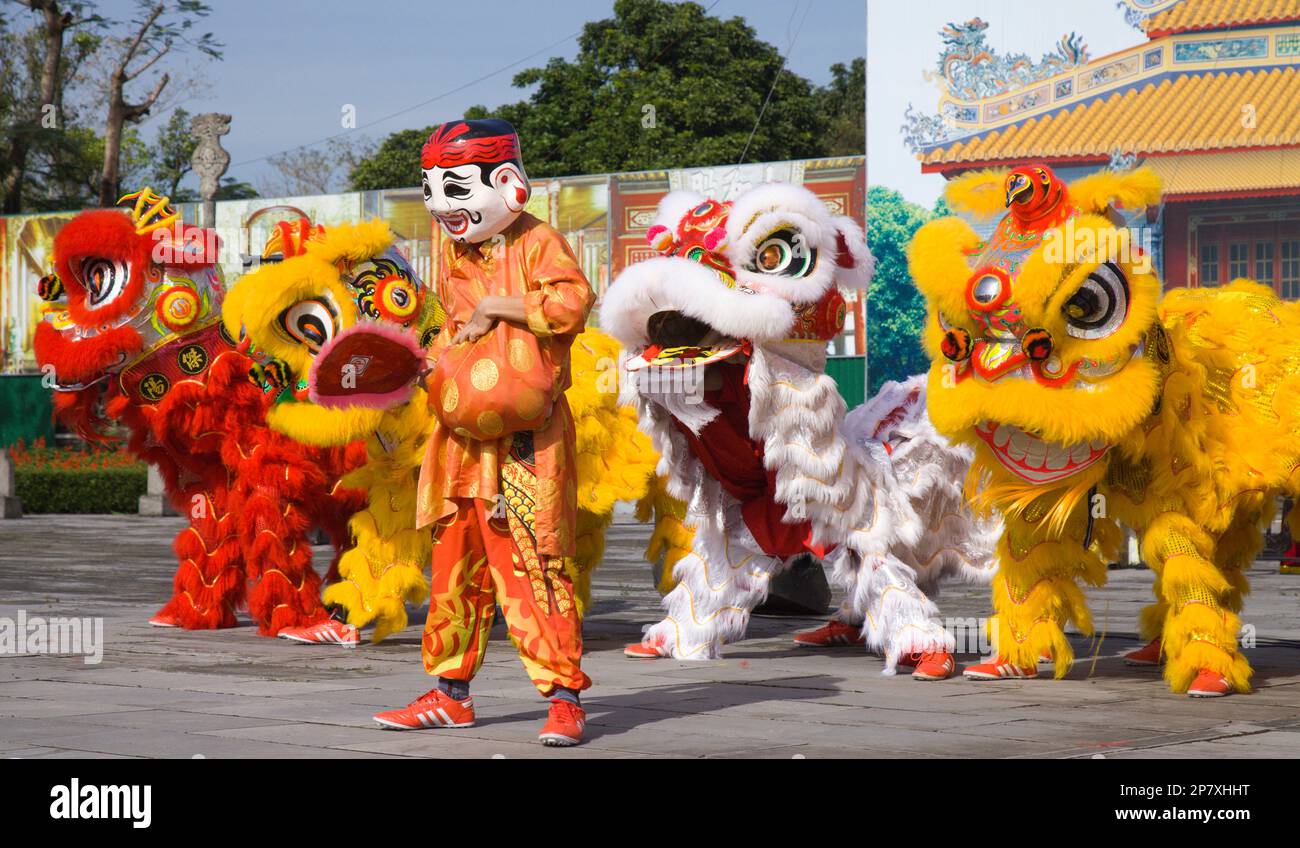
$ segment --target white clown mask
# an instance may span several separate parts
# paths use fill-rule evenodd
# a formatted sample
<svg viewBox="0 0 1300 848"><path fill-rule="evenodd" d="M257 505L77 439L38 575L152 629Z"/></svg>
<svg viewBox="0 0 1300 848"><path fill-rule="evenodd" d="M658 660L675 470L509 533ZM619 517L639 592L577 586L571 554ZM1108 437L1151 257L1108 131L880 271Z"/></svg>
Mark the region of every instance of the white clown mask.
<svg viewBox="0 0 1300 848"><path fill-rule="evenodd" d="M421 162L423 174L422 186L425 205L451 239L464 244L477 244L488 240L509 228L523 212L531 190L520 159L518 138L509 122L496 119L449 121L435 127L422 150Z"/></svg>

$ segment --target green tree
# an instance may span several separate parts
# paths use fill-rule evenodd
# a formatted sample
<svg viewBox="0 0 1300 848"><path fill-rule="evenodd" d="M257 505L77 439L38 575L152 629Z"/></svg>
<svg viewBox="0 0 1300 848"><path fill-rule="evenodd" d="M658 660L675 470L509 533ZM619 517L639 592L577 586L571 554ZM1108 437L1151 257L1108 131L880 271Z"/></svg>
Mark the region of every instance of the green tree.
<svg viewBox="0 0 1300 848"><path fill-rule="evenodd" d="M181 188L182 181L192 171L191 160L198 141L190 132L191 113L182 108L175 108L165 124L159 127L153 144L148 147L146 154L148 162L144 177L154 190L169 197L175 202L187 202L199 199L197 192Z"/></svg>
<svg viewBox="0 0 1300 848"><path fill-rule="evenodd" d="M925 316L924 300L911 279L907 265L906 248L916 231L935 215L922 207L908 201L896 190L881 186L871 186L868 190L867 219L868 244L876 260L875 274L868 290L868 340L869 392L873 394L888 380L901 380L927 369L929 364L920 342Z"/></svg>
<svg viewBox="0 0 1300 848"><path fill-rule="evenodd" d="M349 174L349 187L355 191L375 190L415 186L420 183L420 150L433 128L429 126L423 129L410 129L398 131L387 136L372 154L361 159Z"/></svg>
<svg viewBox="0 0 1300 848"><path fill-rule="evenodd" d="M831 66L832 82L820 92L824 113L828 118L826 133L826 156L863 155L865 148L866 117L865 108L865 58L858 57L848 67L839 62Z"/></svg>
<svg viewBox="0 0 1300 848"><path fill-rule="evenodd" d="M237 180L233 177L226 176L221 178L219 187L215 195L215 200L233 200L255 198L260 196L256 188L247 182Z"/></svg>
<svg viewBox="0 0 1300 848"><path fill-rule="evenodd" d="M725 20L707 15L702 5L661 0L616 0L612 18L585 24L574 62L553 58L545 67L524 70L513 79L518 88L537 87L530 99L494 109L491 114L512 121L525 140L528 167L540 176L705 165L811 157L823 153L825 122L813 84L785 68L778 48L758 38L754 29L738 16Z"/></svg>
<svg viewBox="0 0 1300 848"><path fill-rule="evenodd" d="M36 14L19 17L28 27L15 31L6 15L0 13L0 101L0 194L4 213L64 208L79 205L82 199L74 187L82 182L77 175L82 140L69 134L78 124L77 110L66 101L65 94L75 88L81 78L81 66L100 47L105 22L87 3L61 0L20 0L19 4Z"/></svg>
<svg viewBox="0 0 1300 848"><path fill-rule="evenodd" d="M658 0L615 0L613 17L584 25L575 60L551 59L544 67L522 70L512 81L517 88L535 88L528 99L492 109L478 105L466 111L465 118L499 117L510 121L521 134L528 173L536 177L682 167L805 158L863 150L861 124L862 62L834 66L832 86L821 90L783 65L780 49L764 41L740 16L725 20L708 15L699 3ZM395 132L351 172L350 185L356 191L418 184L418 152L430 129ZM833 146L827 130L834 124L837 140Z"/></svg>

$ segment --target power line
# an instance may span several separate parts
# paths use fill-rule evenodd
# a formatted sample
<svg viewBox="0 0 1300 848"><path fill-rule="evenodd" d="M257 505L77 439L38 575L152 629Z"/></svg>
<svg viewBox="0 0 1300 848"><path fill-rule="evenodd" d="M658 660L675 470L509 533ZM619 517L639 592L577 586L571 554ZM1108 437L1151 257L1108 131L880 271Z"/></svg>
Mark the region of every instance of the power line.
<svg viewBox="0 0 1300 848"><path fill-rule="evenodd" d="M399 116L426 106L451 95L459 92L526 62L575 38L582 33L580 29L526 56L454 88L448 90L430 98L379 118L361 127L349 129L318 140L232 164L232 168L257 163L285 153L311 148L360 130L371 128Z"/></svg>
<svg viewBox="0 0 1300 848"><path fill-rule="evenodd" d="M743 164L757 130L761 124L762 119L789 57L793 50L812 4L812 0L808 0L798 26L788 45L786 53L782 58L772 83L760 109L759 113L737 164ZM796 6L790 18L791 23L798 8Z"/></svg>

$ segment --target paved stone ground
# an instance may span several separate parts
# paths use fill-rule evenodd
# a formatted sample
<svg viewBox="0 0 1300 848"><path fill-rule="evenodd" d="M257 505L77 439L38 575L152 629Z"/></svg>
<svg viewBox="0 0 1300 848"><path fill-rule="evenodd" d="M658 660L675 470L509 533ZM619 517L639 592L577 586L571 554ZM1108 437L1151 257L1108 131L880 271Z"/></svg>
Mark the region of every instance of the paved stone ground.
<svg viewBox="0 0 1300 848"><path fill-rule="evenodd" d="M395 733L371 725L371 712L407 702L430 686L420 667L418 625L383 643L348 651L261 638L250 625L225 631L192 633L150 628L144 622L168 595L174 566L169 548L179 520L114 516L42 516L0 522L0 615L103 616L106 648L98 666L72 656L0 656L0 756L11 757L811 757L1300 757L1300 577L1279 575L1274 563L1257 564L1245 621L1255 627L1258 645L1248 653L1257 671L1255 693L1204 702L1170 695L1154 671L1126 668L1116 655L1137 645L1135 618L1149 591L1148 571L1112 571L1110 587L1091 594L1096 620L1107 632L1099 644L1076 636L1077 664L1066 679L979 684L958 679L933 684L880 676L882 662L854 649L813 651L793 648L788 637L818 619L755 619L747 641L728 647L725 660L699 663L626 660L619 649L656 615L657 597L638 554L647 529L632 524L613 527L608 559L597 574L595 611L587 618L587 669L597 683L586 698L589 742L577 750L549 750L534 742L545 706L534 694L500 625L494 632L491 652L474 690L480 725L466 730ZM940 599L946 615L979 616L986 610L986 590L956 586Z"/></svg>

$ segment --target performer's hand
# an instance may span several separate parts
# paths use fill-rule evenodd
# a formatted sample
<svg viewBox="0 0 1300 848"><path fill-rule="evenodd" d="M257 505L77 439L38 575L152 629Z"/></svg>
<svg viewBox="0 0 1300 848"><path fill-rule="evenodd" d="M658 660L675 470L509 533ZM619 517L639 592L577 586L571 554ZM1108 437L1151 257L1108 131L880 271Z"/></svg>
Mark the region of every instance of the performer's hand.
<svg viewBox="0 0 1300 848"><path fill-rule="evenodd" d="M472 316L465 324L461 326L452 340L452 345L464 342L473 342L484 336L494 328L497 319L489 314L488 305L485 298L476 308Z"/></svg>

